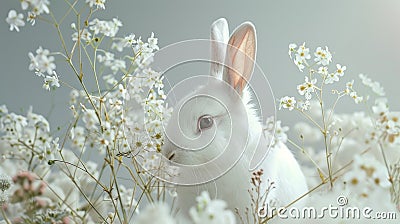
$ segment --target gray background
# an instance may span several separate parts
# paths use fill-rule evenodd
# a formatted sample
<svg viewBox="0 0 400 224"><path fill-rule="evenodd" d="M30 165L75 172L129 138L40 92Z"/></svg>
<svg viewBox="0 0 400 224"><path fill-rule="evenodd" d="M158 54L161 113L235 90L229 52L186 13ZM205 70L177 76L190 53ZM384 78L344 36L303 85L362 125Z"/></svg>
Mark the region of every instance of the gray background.
<svg viewBox="0 0 400 224"><path fill-rule="evenodd" d="M146 38L153 30L158 38L160 47L183 40L209 37L209 27L212 22L220 17L226 17L232 29L244 21L249 20L256 25L258 37L258 50L257 61L267 75L276 96L296 95L296 84L303 82L303 77L289 59L287 52L289 42L301 43L305 41L312 50L319 46L328 45L334 56L334 62L347 65L346 79L357 79L358 73L364 73L381 82L385 88L392 108L398 110L400 106L397 97L400 92L399 86L400 56L400 1L394 0L379 1L357 0L323 1L319 0L307 1L209 1L136 1L124 0L114 1L108 0L106 4L107 10L97 15L101 19L110 19L117 16L124 24L118 35L133 33ZM54 27L39 22L32 28L28 23L20 33L9 32L5 19L9 10L13 8L21 12L19 1L6 0L0 2L0 104L6 104L10 110L18 112L26 111L31 104L35 111L47 115L52 123L52 128L65 125L69 117L67 102L69 89L64 87L51 94L41 88L42 80L28 70L29 60L27 53L36 50L40 45L53 51L61 51ZM57 59L57 70L62 79L76 86L75 78L61 59ZM364 108L354 106L350 100L345 100L339 105L340 111L347 112ZM298 118L294 113L279 112L279 118L289 125ZM64 11L67 7L63 0L51 1L51 8L57 13ZM70 37L69 22L64 27L66 39Z"/></svg>

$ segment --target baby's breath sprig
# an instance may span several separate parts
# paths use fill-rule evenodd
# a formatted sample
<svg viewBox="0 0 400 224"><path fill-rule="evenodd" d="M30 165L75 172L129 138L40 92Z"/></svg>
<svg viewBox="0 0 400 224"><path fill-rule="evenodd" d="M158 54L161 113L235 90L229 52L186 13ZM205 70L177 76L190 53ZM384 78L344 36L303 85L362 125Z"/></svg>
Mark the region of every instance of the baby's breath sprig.
<svg viewBox="0 0 400 224"><path fill-rule="evenodd" d="M333 112L339 99L346 95L352 97L357 104L364 99L356 94L358 93L353 88L353 81L347 84L345 90L341 91L334 89L329 91L338 96L329 113L324 102L324 93L327 86L340 81L340 78L344 76L347 67L336 63L336 69L332 72L329 71L329 66L332 61L332 55L330 52L328 47L323 48L319 46L314 52L314 56L312 59L309 48L303 43L302 45L290 44L288 53L290 58L294 58L294 63L302 73L306 68L308 71L304 79L304 83L298 85L297 90L300 96L305 98L299 98L286 96L280 99L279 104L279 109L285 109L298 111L315 125L320 131L324 138L326 162L331 187L333 187L332 166L332 150L330 140L333 134L328 131L329 127L333 121L332 120ZM310 113L308 113L312 106L313 97L318 102L321 113L321 121L317 122Z"/></svg>
<svg viewBox="0 0 400 224"><path fill-rule="evenodd" d="M371 107L367 106L372 97L368 94L364 95L355 90L354 80L348 81L342 90L335 88L333 84L340 82L348 67L338 64L334 68L334 72L329 71L332 60L332 55L327 47L323 48L319 47L314 51L314 59L310 54L304 43L298 47L295 43L289 45L289 56L293 59L295 64L301 72L306 72L304 82L297 86L298 96L286 96L281 98L279 102L279 110L286 109L290 111L297 111L314 125L299 124L298 130L303 144L307 141L315 144L318 135L323 137L324 152L303 147L291 140L287 140L301 151L316 167L317 171L314 175L319 176L321 183L319 187L329 182L331 191L336 193L338 188L351 192L361 201L371 197L376 192L382 191L389 193L389 185L393 203L398 204L398 187L394 181L396 174L396 165L388 166L394 160L387 155L399 155L394 148L398 147L400 138L400 114L389 110L383 87L377 82L363 74L358 75L361 83L371 91L376 98L375 102ZM364 112L356 112L352 114L338 114L334 112L339 101L346 96L353 100L357 104L362 103L366 105L368 114ZM327 92L331 92L336 98L331 105L327 105ZM324 162L327 169L327 175L321 167ZM334 188L334 182L338 182L338 187ZM374 156L380 153L381 157ZM337 175L338 171L343 174Z"/></svg>
<svg viewBox="0 0 400 224"><path fill-rule="evenodd" d="M43 88L49 91L62 86L71 88L69 107L73 113L73 118L62 141L53 137L49 124L45 118L30 111L24 116L9 112L5 105L0 106L0 143L11 149L2 152L4 158L21 161L16 170L26 170L46 184L46 205L35 213L24 210L17 216L32 221L39 212L46 220L53 212L47 208L56 204L68 209L68 219L78 223L97 222L110 222L129 223L143 203L168 200L167 186L149 173L164 170L160 163L159 153L163 143L162 124L170 115L171 110L164 102L166 97L163 90L163 76L150 68L154 53L159 49L157 37L152 32L146 40L131 34L121 36L119 32L123 24L119 19L104 20L95 17L98 10L105 9L106 0L64 1L68 8L60 20L54 15L48 0L38 1L22 0L21 7L27 14L28 21L33 25L41 20L54 26L60 43L61 52L53 51L41 46L33 53L28 54L30 61L29 70L34 71L37 76L43 79ZM56 70L64 65L55 62L60 56L79 82L78 86L66 83ZM11 9L7 21L10 25L10 30L20 31L25 24L24 15ZM96 163L89 159L93 156L101 158L102 163ZM89 87L91 78L97 87L92 91ZM21 201L14 201L8 206L20 206ZM120 178L121 172L128 173L130 178ZM74 21L67 21L70 14L75 14ZM24 192L17 189L21 197L25 197ZM174 175L174 170L167 168L170 175ZM70 32L70 38L64 36L64 32ZM71 23L66 31L63 24ZM6 181L2 186L6 190ZM110 200L99 200L106 197Z"/></svg>

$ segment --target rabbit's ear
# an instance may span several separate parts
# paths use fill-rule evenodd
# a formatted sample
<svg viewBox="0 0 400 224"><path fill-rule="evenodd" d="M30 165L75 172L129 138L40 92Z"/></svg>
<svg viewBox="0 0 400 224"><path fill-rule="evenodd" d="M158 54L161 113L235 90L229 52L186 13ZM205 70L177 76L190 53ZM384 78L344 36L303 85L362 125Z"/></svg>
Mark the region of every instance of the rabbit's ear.
<svg viewBox="0 0 400 224"><path fill-rule="evenodd" d="M217 20L211 25L211 33L210 37L211 41L211 66L210 71L211 75L216 76L221 79L223 68L223 64L225 60L226 48L228 42L229 36L229 31L228 24L225 18L221 18Z"/></svg>
<svg viewBox="0 0 400 224"><path fill-rule="evenodd" d="M255 62L256 52L256 33L254 25L250 22L245 22L236 29L231 36L228 43L227 50L225 58L225 68L223 74L223 79L227 82L241 95L247 83L250 79L253 72Z"/></svg>

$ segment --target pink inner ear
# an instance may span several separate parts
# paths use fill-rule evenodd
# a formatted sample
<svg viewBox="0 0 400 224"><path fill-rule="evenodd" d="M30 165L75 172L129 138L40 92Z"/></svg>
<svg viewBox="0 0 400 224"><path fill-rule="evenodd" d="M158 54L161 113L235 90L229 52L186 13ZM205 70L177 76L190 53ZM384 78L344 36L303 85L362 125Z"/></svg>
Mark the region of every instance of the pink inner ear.
<svg viewBox="0 0 400 224"><path fill-rule="evenodd" d="M255 38L254 33L251 33L252 29L244 28L240 30L232 36L229 42L230 45L227 52L228 65L227 72L225 80L241 95L247 83L251 76L253 69L255 54Z"/></svg>

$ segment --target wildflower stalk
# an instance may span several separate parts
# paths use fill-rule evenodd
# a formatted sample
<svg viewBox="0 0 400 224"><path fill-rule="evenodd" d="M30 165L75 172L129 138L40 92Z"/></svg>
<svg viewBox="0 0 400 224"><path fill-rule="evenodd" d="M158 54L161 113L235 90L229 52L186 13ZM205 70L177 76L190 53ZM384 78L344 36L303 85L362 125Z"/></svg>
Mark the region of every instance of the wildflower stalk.
<svg viewBox="0 0 400 224"><path fill-rule="evenodd" d="M12 224L10 220L8 219L7 215L4 211L4 209L2 205L0 209L1 211L2 217L3 217L5 222L8 224Z"/></svg>
<svg viewBox="0 0 400 224"><path fill-rule="evenodd" d="M324 103L324 92L326 85L339 81L339 77L343 76L347 66L336 65L337 69L334 73L329 73L327 66L329 65L332 60L332 56L327 47L323 49L319 46L314 53L315 57L312 64L308 61L312 58L308 50L310 49L305 47L305 42L297 48L297 44L289 44L289 54L290 58L295 57L294 62L302 73L304 68L308 68L308 73L305 77L305 83L298 85L297 88L299 94L304 96L306 100L300 100L296 106L296 101L294 97L285 97L280 100L280 108L287 108L290 110L295 109L298 111L315 125L322 134L325 153L325 161L327 168L330 187L332 190L334 178L333 179L332 144L333 136L328 129L332 122L332 119L335 108L339 100L343 95L336 90L332 92L338 94L329 114L326 113L326 109ZM321 119L322 125L319 124L309 115L305 112L310 108L310 101L314 94L318 102L321 115ZM319 74L320 76L320 85L317 86L318 78L313 74ZM351 89L347 88L344 92L350 94ZM321 66L316 70L314 70L313 66ZM323 170L317 168L321 175ZM355 101L360 99L355 97ZM352 94L356 96L353 90Z"/></svg>

